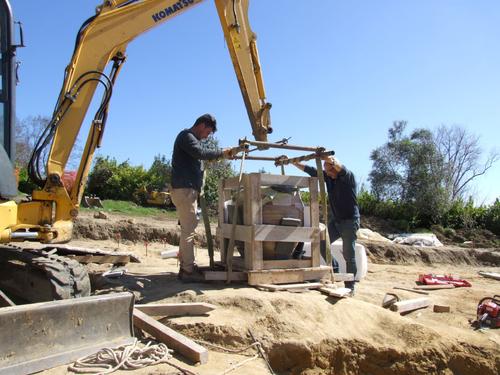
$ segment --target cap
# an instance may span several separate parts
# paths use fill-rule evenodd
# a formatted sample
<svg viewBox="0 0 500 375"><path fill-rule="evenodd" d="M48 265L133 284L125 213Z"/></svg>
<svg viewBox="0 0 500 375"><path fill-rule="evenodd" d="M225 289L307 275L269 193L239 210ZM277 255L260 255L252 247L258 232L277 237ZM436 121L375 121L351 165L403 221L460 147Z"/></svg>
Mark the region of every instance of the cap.
<svg viewBox="0 0 500 375"><path fill-rule="evenodd" d="M216 122L216 120L214 116L210 114L207 113L197 118L193 126L197 126L198 124L203 123L207 126L212 127L214 133L217 129Z"/></svg>

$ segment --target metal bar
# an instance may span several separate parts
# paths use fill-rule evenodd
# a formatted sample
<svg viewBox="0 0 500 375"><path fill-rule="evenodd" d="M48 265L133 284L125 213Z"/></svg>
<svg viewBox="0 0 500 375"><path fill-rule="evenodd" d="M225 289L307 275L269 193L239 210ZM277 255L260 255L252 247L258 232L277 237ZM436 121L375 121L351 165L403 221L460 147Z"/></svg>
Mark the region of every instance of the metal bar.
<svg viewBox="0 0 500 375"><path fill-rule="evenodd" d="M318 153L314 153L302 156L291 158L287 158L279 161L281 165L282 164L285 165L298 162L311 160L319 157L320 158L326 156L334 155L335 153L333 150L331 151L323 151Z"/></svg>
<svg viewBox="0 0 500 375"><path fill-rule="evenodd" d="M10 236L11 239L38 239L39 234L36 232L12 232Z"/></svg>
<svg viewBox="0 0 500 375"><path fill-rule="evenodd" d="M276 166L286 165L297 162L306 161L320 157L320 158L326 156L334 155L336 151L330 150L332 151L322 151L318 153L314 153L301 156L297 157L289 158L285 155L281 155L276 157L256 156L245 156L245 160L251 160L270 161L274 162ZM241 156L237 156L233 158L238 160L242 158Z"/></svg>
<svg viewBox="0 0 500 375"><path fill-rule="evenodd" d="M276 157L263 157L265 156L260 157L250 156L245 156L245 159L248 160L253 160L270 161L274 162L276 161ZM232 159L238 160L242 159L242 156L236 156Z"/></svg>
<svg viewBox="0 0 500 375"><path fill-rule="evenodd" d="M239 141L240 145L248 144L249 145L256 146L262 149L273 148L283 149L287 149L301 151L322 152L325 150L324 147L319 147L301 146L285 144L280 144L265 142L257 141L253 141L245 139L240 139Z"/></svg>

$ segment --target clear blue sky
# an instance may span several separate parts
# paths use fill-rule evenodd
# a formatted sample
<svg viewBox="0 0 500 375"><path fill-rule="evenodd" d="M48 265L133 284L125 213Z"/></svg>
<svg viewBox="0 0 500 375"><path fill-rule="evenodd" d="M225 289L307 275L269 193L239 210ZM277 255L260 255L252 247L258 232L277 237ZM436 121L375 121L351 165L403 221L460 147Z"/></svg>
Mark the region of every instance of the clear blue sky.
<svg viewBox="0 0 500 375"><path fill-rule="evenodd" d="M271 141L291 136L290 144L321 146L335 150L338 158L354 171L360 182L366 182L371 167L370 152L387 141L387 131L394 120L407 120L411 129L419 127L434 128L442 124L463 126L479 136L486 151L498 145L500 122L500 1L441 0L317 1L253 0L250 5L250 22L258 37L258 44L268 99L273 104L272 119L274 130ZM182 128L189 127L198 115L209 111L217 117L220 131L216 134L222 146L236 145L239 138L251 135L251 130L213 2L207 1L133 41L128 48L128 58L115 85L103 146L97 153L149 167L156 153L170 157L175 136ZM39 1L11 0L15 18L23 22L27 48L19 50L21 83L18 89L18 117L51 114L62 83L63 72L72 54L76 32L83 21L93 14L99 0L63 0ZM474 189L476 202L490 202L500 195L500 165L496 164L486 176L478 179ZM246 171L256 171L263 166L268 172L281 173L269 163L248 162ZM287 174L301 174L293 167L287 167ZM266 155L279 155L278 151Z"/></svg>

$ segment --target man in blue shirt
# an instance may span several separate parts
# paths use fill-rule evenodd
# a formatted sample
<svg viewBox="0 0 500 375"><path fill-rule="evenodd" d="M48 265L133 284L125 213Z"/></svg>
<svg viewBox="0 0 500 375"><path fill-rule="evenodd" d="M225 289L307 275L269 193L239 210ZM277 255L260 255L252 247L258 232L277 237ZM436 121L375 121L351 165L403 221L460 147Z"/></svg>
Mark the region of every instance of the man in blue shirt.
<svg viewBox="0 0 500 375"><path fill-rule="evenodd" d="M325 183L327 188L330 211L328 223L328 231L331 243L341 237L343 244L343 255L346 262L346 272L356 274L357 270L355 258L355 244L357 237L356 233L360 226L360 217L356 194L357 187L354 175L333 156L327 156L324 161L324 175ZM317 169L300 163L294 163L296 167L313 177L317 177ZM354 293L355 281L347 281L344 285Z"/></svg>
<svg viewBox="0 0 500 375"><path fill-rule="evenodd" d="M227 158L233 158L232 149L208 148L202 141L206 139L217 130L215 118L209 114L204 114L197 119L191 128L182 130L178 135L175 141L172 159L172 182L171 197L176 209L181 228L179 248L180 260L180 268L178 278L184 281L203 281L203 276L196 266L194 260L194 244L195 230L198 224L197 209L197 200L202 187L203 173L201 160L214 160L222 157Z"/></svg>

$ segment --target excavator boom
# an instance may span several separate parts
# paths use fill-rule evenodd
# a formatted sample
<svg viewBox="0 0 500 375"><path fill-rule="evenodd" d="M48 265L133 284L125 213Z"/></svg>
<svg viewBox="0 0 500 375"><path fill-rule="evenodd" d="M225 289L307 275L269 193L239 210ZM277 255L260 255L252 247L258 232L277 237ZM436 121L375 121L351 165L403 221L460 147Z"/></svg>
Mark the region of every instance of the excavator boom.
<svg viewBox="0 0 500 375"><path fill-rule="evenodd" d="M48 243L60 243L70 241L72 233L72 220L76 217L96 147L99 147L103 134L114 83L126 58L126 48L133 39L151 29L193 8L204 0L106 0L96 9L96 14L83 23L77 35L75 48L70 62L66 68L63 85L55 107L52 119L36 146L29 167L30 178L43 188L32 193L33 201L13 206L0 207L0 214L5 211L6 219L0 222L0 243L15 240L35 240ZM225 38L241 91L255 139L261 141L267 141L267 134L271 132L270 119L270 105L266 100L255 35L250 27L248 19L248 0L214 0ZM64 171L90 104L99 85L103 88L103 97L91 124L79 167L73 183L69 185L64 183ZM111 65L110 74L104 71Z"/></svg>

